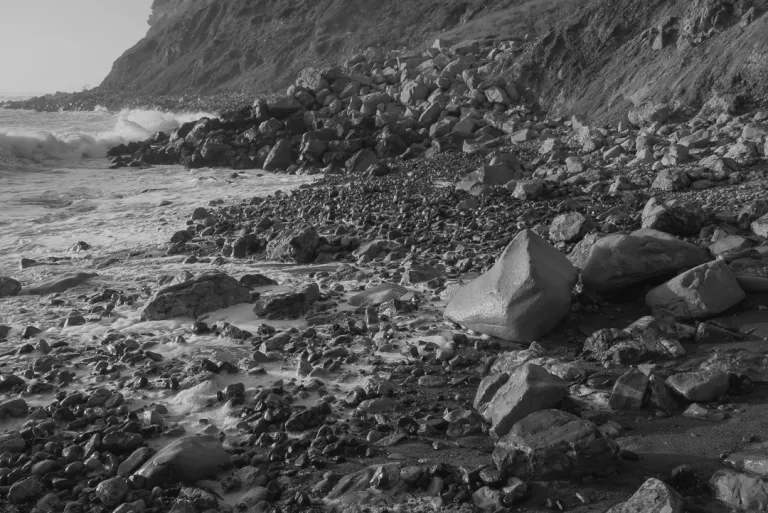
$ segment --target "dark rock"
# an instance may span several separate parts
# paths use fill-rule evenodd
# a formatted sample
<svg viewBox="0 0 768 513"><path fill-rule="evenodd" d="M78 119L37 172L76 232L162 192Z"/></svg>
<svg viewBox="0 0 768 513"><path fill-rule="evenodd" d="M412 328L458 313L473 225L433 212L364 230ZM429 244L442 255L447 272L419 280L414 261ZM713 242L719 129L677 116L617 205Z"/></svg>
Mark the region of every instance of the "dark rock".
<svg viewBox="0 0 768 513"><path fill-rule="evenodd" d="M0 298L8 297L17 295L22 289L21 284L17 281L9 277L0 277Z"/></svg>
<svg viewBox="0 0 768 513"><path fill-rule="evenodd" d="M214 273L200 276L184 282L157 291L143 308L141 315L143 320L161 320L181 316L196 317L202 314L241 303L250 301L250 294L248 290L237 282L234 278L222 273Z"/></svg>
<svg viewBox="0 0 768 513"><path fill-rule="evenodd" d="M316 229L312 225L304 223L293 227L284 229L280 235L268 243L267 248L267 257L272 260L283 261L294 261L298 263L310 263L316 259L319 242L319 236Z"/></svg>
<svg viewBox="0 0 768 513"><path fill-rule="evenodd" d="M531 414L514 425L509 433L499 440L493 453L494 464L498 469L525 480L535 479L546 480L581 477L591 475L608 475L616 471L622 464L619 447L611 440L603 436L594 424L569 413L558 410L543 410Z"/></svg>
<svg viewBox="0 0 768 513"><path fill-rule="evenodd" d="M281 292L281 291L268 292L261 295L255 303L253 311L257 315L261 317L278 314L285 316L297 316L306 312L309 308L320 296L319 288L316 284L311 283L296 291Z"/></svg>
<svg viewBox="0 0 768 513"><path fill-rule="evenodd" d="M187 483L192 483L201 479L213 478L223 469L229 468L231 464L229 455L215 438L208 436L186 436L172 442L162 449L149 460L134 474L143 477L148 487L159 486L180 482Z"/></svg>

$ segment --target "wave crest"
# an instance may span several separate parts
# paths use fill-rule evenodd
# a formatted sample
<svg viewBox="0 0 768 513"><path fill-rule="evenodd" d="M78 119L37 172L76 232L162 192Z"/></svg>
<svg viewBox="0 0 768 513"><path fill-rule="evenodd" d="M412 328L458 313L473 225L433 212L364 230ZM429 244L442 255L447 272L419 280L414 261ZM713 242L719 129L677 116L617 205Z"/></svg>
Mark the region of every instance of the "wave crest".
<svg viewBox="0 0 768 513"><path fill-rule="evenodd" d="M19 168L34 164L61 164L73 163L86 159L104 158L109 148L122 143L144 140L160 131L168 133L184 123L206 117L216 117L206 113L174 113L137 109L126 109L116 114L107 112L102 109L87 114L59 113L53 115L64 116L72 116L72 122L67 128L57 129L48 129L32 126L7 129L0 127L0 168Z"/></svg>

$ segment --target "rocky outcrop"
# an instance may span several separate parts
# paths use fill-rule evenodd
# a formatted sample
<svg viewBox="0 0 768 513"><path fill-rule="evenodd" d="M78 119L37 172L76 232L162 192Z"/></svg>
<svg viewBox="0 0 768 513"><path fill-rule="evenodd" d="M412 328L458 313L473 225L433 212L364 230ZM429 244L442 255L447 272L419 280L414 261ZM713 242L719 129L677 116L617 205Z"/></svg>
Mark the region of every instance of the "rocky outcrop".
<svg viewBox="0 0 768 513"><path fill-rule="evenodd" d="M235 279L223 273L212 273L203 275L184 282L161 289L155 292L141 311L141 316L144 321L161 320L181 316L196 317L202 314L241 303L250 301L250 292Z"/></svg>

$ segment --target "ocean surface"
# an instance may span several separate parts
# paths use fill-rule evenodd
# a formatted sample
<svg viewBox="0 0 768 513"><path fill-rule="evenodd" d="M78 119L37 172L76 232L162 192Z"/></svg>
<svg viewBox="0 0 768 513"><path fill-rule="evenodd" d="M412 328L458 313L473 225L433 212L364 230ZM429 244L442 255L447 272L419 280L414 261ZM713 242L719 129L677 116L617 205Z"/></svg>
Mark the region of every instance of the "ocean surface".
<svg viewBox="0 0 768 513"><path fill-rule="evenodd" d="M147 169L124 168L110 171L106 153L111 146L121 143L145 139L158 131L169 132L181 124L210 114L201 112L185 113L169 113L141 110L111 112L101 109L91 112L40 113L31 111L0 109L0 275L7 275L18 269L18 258L33 258L60 253L79 241L84 241L93 247L92 253L136 250L166 241L175 230L181 229L194 207L207 205L211 200L233 201L268 194L278 189L286 190L314 180L313 178L270 174L259 170L246 172L233 179L231 170L206 168L189 171L180 166L160 166Z"/></svg>

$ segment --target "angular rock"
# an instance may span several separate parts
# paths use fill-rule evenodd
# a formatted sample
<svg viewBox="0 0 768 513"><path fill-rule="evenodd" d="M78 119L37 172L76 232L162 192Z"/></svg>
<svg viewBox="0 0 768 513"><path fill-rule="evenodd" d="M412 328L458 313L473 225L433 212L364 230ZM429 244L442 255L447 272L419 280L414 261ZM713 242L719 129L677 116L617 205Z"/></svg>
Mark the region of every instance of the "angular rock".
<svg viewBox="0 0 768 513"><path fill-rule="evenodd" d="M237 280L223 273L214 273L200 276L187 281L158 290L150 299L141 311L141 318L146 321L167 319L180 316L196 317L205 313L228 307L236 304L250 301L250 294L248 289L239 284Z"/></svg>
<svg viewBox="0 0 768 513"><path fill-rule="evenodd" d="M191 483L203 479L213 478L223 469L229 468L231 464L229 455L215 438L210 436L186 436L173 441L159 451L134 474L144 477L148 487L174 484L178 482Z"/></svg>
<svg viewBox="0 0 768 513"><path fill-rule="evenodd" d="M575 242L584 236L589 228L587 218L582 214L578 212L571 212L556 216L551 225L549 231L551 240L555 242Z"/></svg>
<svg viewBox="0 0 768 513"><path fill-rule="evenodd" d="M374 152L367 149L361 149L346 162L346 168L348 173L358 173L366 171L370 166L378 163L379 161Z"/></svg>
<svg viewBox="0 0 768 513"><path fill-rule="evenodd" d="M528 363L516 369L494 395L482 412L484 416L492 425L491 430L492 436L501 437L507 434L514 424L533 412L554 407L567 395L567 382L551 374L543 368L537 365Z"/></svg>
<svg viewBox="0 0 768 513"><path fill-rule="evenodd" d="M768 443L763 442L756 444L750 445L735 453L730 454L724 459L724 463L735 470L748 472L768 479Z"/></svg>
<svg viewBox="0 0 768 513"><path fill-rule="evenodd" d="M727 391L729 387L729 378L728 374L722 371L712 370L698 370L700 371L684 372L670 376L666 381L666 385L673 391L691 401L696 402L708 402L716 399Z"/></svg>
<svg viewBox="0 0 768 513"><path fill-rule="evenodd" d="M652 184L652 188L665 191L680 191L690 186L691 181L686 172L680 169L670 168L665 168L660 171Z"/></svg>
<svg viewBox="0 0 768 513"><path fill-rule="evenodd" d="M725 311L741 302L745 297L745 293L740 287L727 264L722 259L698 266L683 273L664 284L651 290L646 296L646 304L655 311L679 318L694 319L710 317Z"/></svg>
<svg viewBox="0 0 768 513"><path fill-rule="evenodd" d="M666 201L653 197L646 203L642 215L642 227L657 230L679 236L696 236L702 228L711 223L711 217L702 211L698 205L674 200Z"/></svg>
<svg viewBox="0 0 768 513"><path fill-rule="evenodd" d="M500 256L497 262L489 271L461 288L447 305L444 316L452 321L479 332L507 340L530 342L551 331L570 311L571 291L577 280L577 272L565 256L532 231L526 230L517 235Z"/></svg>
<svg viewBox="0 0 768 513"><path fill-rule="evenodd" d="M639 410L643 408L644 401L648 390L649 379L644 373L637 369L631 369L624 373L615 383L609 401L609 405L616 410Z"/></svg>
<svg viewBox="0 0 768 513"><path fill-rule="evenodd" d="M594 424L564 411L550 409L533 413L514 425L509 433L498 441L492 456L496 468L524 480L546 480L576 478L591 475L608 476L622 466L619 447L615 442L605 437Z"/></svg>
<svg viewBox="0 0 768 513"><path fill-rule="evenodd" d="M519 170L511 168L504 164L496 165L485 165L474 171L461 180L457 186L457 190L464 190L469 191L478 184L482 184L490 186L501 186L512 180L518 179L522 176Z"/></svg>
<svg viewBox="0 0 768 513"><path fill-rule="evenodd" d="M706 252L697 246L680 240L669 234L649 229L643 229L627 234L621 233L613 234L600 238L589 236L580 242L569 255L571 262L582 271L582 278L585 288L601 293L611 293L652 278L663 277L702 264L708 260Z"/></svg>
<svg viewBox="0 0 768 513"><path fill-rule="evenodd" d="M261 317L276 315L291 317L301 315L307 311L311 305L315 303L320 296L319 287L314 283L310 283L295 291L273 291L262 294L255 302L253 310L255 314Z"/></svg>
<svg viewBox="0 0 768 513"><path fill-rule="evenodd" d="M278 141L270 151L264 162L263 168L268 171L287 170L291 165L295 163L292 153L290 140L284 139Z"/></svg>
<svg viewBox="0 0 768 513"><path fill-rule="evenodd" d="M682 496L670 486L662 481L654 478L650 478L634 493L627 502L615 506L609 509L607 513L684 513L684 501Z"/></svg>
<svg viewBox="0 0 768 513"><path fill-rule="evenodd" d="M496 374L491 374L485 377L480 383L474 399L473 406L477 411L484 410L489 401L491 401L497 392L509 379L509 374L505 373L500 373Z"/></svg>
<svg viewBox="0 0 768 513"><path fill-rule="evenodd" d="M721 469L716 472L709 481L714 497L729 506L741 511L765 511L768 500L768 480L752 474L738 472L730 469Z"/></svg>
<svg viewBox="0 0 768 513"><path fill-rule="evenodd" d="M310 263L315 260L320 241L316 228L307 222L293 227L285 228L278 237L270 241L267 245L266 251L268 259L279 261L294 261L298 263Z"/></svg>

